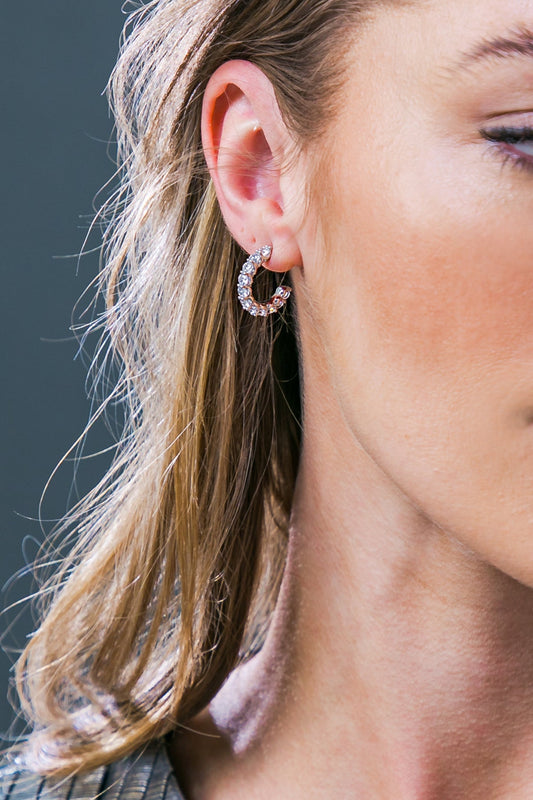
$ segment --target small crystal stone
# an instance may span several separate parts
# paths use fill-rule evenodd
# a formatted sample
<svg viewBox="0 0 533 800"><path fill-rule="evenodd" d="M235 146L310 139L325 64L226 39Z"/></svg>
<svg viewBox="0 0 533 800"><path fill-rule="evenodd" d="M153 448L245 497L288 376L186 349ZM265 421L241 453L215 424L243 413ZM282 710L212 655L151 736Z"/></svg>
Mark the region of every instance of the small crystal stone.
<svg viewBox="0 0 533 800"><path fill-rule="evenodd" d="M247 298L243 300L241 300L241 304L244 309L248 310L252 307L253 303L252 299L251 298Z"/></svg>
<svg viewBox="0 0 533 800"><path fill-rule="evenodd" d="M266 317L268 314L267 308L264 306L260 306L258 312L259 316Z"/></svg>
<svg viewBox="0 0 533 800"><path fill-rule="evenodd" d="M242 272L247 275L255 275L256 267L256 265L250 260L249 260L244 264Z"/></svg>
<svg viewBox="0 0 533 800"><path fill-rule="evenodd" d="M261 265L262 261L262 257L260 251L256 251L250 258L251 261L256 265Z"/></svg>
<svg viewBox="0 0 533 800"><path fill-rule="evenodd" d="M264 260L268 260L271 257L272 249L270 246L266 246L261 249L260 254L261 252L261 256Z"/></svg>
<svg viewBox="0 0 533 800"><path fill-rule="evenodd" d="M259 311L258 306L252 304L248 309L250 314L253 316L257 316Z"/></svg>
<svg viewBox="0 0 533 800"><path fill-rule="evenodd" d="M245 299L250 296L251 292L249 287L245 286L241 286L238 290L238 295L240 299Z"/></svg>
<svg viewBox="0 0 533 800"><path fill-rule="evenodd" d="M238 281L238 285L241 286L251 286L252 282L252 278L251 275L250 275L242 273L239 276Z"/></svg>
<svg viewBox="0 0 533 800"><path fill-rule="evenodd" d="M283 301L278 297L274 297L272 301L272 304L275 309L278 309L282 307L283 305Z"/></svg>

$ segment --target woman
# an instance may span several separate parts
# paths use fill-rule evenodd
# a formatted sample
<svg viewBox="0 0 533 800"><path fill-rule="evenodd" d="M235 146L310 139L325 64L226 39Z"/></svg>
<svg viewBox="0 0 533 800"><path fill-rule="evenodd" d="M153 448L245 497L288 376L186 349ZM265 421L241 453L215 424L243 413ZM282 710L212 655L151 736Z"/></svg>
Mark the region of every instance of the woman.
<svg viewBox="0 0 533 800"><path fill-rule="evenodd" d="M108 331L124 367L117 396L129 409L122 449L111 474L79 510L74 555L61 572L47 613L19 665L19 687L34 730L20 756L29 772L8 781L12 797L33 796L42 789L38 775L65 776L77 771L76 798L133 791L200 800L255 798L450 798L526 800L533 790L533 439L533 2L529 0L390 0L158 0L137 11L111 86L126 188L113 207L106 273ZM68 785L55 778L45 785L54 798ZM282 272L290 286L275 293Z"/></svg>

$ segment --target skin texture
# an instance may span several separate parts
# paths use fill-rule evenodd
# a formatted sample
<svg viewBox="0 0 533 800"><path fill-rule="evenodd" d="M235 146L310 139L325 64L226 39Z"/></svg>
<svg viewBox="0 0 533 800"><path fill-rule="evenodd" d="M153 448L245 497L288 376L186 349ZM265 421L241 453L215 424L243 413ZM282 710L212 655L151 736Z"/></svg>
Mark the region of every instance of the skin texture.
<svg viewBox="0 0 533 800"><path fill-rule="evenodd" d="M288 565L273 625L261 655L232 676L212 705L173 745L172 756L187 795L194 800L340 797L361 800L527 800L533 791L533 210L533 147L488 143L480 131L533 124L533 57L488 58L457 67L479 42L533 24L533 2L515 0L437 0L402 7L382 6L359 32L347 69L340 112L320 144L321 163L317 173L315 152L304 152L280 168L294 150L267 79L251 64L231 61L214 74L205 96L203 132L206 155L226 221L238 241L252 253L257 244L273 244L272 270L292 270L301 336L305 406L303 454L294 507ZM243 180L242 154L255 157L256 171ZM312 180L319 189L305 207L300 188ZM530 171L515 160L529 157Z"/></svg>

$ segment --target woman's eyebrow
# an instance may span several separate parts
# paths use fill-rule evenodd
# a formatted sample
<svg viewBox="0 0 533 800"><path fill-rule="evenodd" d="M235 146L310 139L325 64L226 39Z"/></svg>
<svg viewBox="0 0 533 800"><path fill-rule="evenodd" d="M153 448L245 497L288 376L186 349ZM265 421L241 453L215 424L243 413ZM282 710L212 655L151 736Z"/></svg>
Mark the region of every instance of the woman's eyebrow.
<svg viewBox="0 0 533 800"><path fill-rule="evenodd" d="M493 59L504 59L528 56L533 58L533 28L521 25L513 28L503 35L492 38L485 38L478 43L470 50L464 53L460 59L452 68L452 72L466 70L483 61Z"/></svg>

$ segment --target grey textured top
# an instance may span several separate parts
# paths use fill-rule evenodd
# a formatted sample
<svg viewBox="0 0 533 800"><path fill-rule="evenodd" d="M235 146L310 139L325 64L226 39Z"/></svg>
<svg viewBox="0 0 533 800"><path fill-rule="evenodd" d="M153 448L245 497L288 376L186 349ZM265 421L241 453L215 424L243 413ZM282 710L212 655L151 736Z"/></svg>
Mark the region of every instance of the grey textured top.
<svg viewBox="0 0 533 800"><path fill-rule="evenodd" d="M98 798L105 800L185 800L179 788L163 743L157 741L146 748L114 763L68 779L46 779L29 772L18 772L15 766L6 765L0 771L0 800L94 800Z"/></svg>

